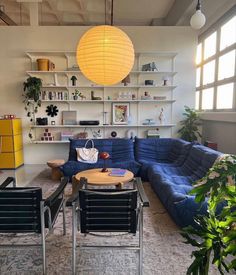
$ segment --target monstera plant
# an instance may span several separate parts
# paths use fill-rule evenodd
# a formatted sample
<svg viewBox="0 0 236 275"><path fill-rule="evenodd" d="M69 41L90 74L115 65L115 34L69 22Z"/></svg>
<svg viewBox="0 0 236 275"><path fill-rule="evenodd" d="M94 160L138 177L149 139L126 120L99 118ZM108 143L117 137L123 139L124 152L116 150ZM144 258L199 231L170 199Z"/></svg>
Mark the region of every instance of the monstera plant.
<svg viewBox="0 0 236 275"><path fill-rule="evenodd" d="M190 193L195 196L195 202L200 203L207 200L208 212L206 216L199 216L195 218L196 228L190 226L183 229L182 236L186 239L186 243L190 244L197 249L191 253L194 259L187 271L187 275L208 275L210 263L216 265L220 273L223 274L232 270L236 271L236 156L231 155L227 155L215 164L204 178L197 182L195 186Z"/></svg>
<svg viewBox="0 0 236 275"><path fill-rule="evenodd" d="M196 141L201 135L199 131L198 132L198 127L200 124L199 117L196 111L186 106L183 107L185 107L185 111L183 114L185 117L185 119L179 122L182 126L183 127L179 129L178 132L180 134L180 138L184 139L184 140L192 142L192 141Z"/></svg>

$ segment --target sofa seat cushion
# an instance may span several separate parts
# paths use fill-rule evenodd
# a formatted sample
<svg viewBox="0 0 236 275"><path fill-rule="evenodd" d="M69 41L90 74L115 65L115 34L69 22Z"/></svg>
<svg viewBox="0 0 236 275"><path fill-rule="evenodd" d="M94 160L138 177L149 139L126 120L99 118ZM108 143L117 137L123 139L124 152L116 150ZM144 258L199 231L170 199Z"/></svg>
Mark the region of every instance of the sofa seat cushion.
<svg viewBox="0 0 236 275"><path fill-rule="evenodd" d="M104 164L103 160L99 160L97 163L93 164L82 163L77 161L68 161L63 165L60 168L64 176L68 177L71 179L73 175L77 174L79 172L86 170L97 168L102 168ZM135 161L129 161L116 162L114 163L110 160L108 160L106 164L107 164L107 167L118 168L126 169L130 171L136 176L140 168L140 164Z"/></svg>

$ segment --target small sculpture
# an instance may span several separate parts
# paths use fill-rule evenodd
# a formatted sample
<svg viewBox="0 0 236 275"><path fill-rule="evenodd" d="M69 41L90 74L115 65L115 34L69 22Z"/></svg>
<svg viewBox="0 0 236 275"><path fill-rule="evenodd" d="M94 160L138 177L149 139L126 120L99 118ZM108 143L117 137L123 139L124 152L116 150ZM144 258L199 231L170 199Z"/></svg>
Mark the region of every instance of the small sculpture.
<svg viewBox="0 0 236 275"><path fill-rule="evenodd" d="M48 107L47 105L46 111L47 115L52 117L57 116L58 111L59 111L56 105L49 105Z"/></svg>
<svg viewBox="0 0 236 275"><path fill-rule="evenodd" d="M94 96L94 91L91 91L91 100L101 100L101 97L98 97Z"/></svg>
<svg viewBox="0 0 236 275"><path fill-rule="evenodd" d="M76 80L77 80L76 76L73 75L71 78L72 84L72 86L76 86Z"/></svg>
<svg viewBox="0 0 236 275"><path fill-rule="evenodd" d="M100 137L101 137L101 130L99 129L100 130L95 131L97 130L92 130L92 134L94 139L96 139Z"/></svg>
<svg viewBox="0 0 236 275"><path fill-rule="evenodd" d="M163 79L163 86L167 86L168 85L167 80L168 82L169 78L168 76L163 76L162 81Z"/></svg>
<svg viewBox="0 0 236 275"><path fill-rule="evenodd" d="M160 124L164 124L165 122L164 110L162 107L161 109L158 119L159 117Z"/></svg>
<svg viewBox="0 0 236 275"><path fill-rule="evenodd" d="M129 74L120 82L124 84L125 87L126 85L127 87L128 83L130 83L130 75Z"/></svg>
<svg viewBox="0 0 236 275"><path fill-rule="evenodd" d="M99 158L104 160L103 168L102 168L101 172L108 172L108 170L106 164L106 160L109 159L110 156L108 152L102 152L99 154Z"/></svg>

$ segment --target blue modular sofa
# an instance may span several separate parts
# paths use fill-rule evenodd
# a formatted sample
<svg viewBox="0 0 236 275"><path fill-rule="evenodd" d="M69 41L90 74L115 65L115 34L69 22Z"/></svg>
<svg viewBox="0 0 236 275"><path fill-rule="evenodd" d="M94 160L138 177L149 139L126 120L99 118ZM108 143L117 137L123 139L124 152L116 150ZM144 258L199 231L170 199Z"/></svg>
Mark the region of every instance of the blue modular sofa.
<svg viewBox="0 0 236 275"><path fill-rule="evenodd" d="M197 180L203 177L221 153L196 143L192 143L179 139L166 138L154 139L142 139L136 138L134 142L128 139L102 139L94 140L95 147L101 152L104 151L109 152L111 157L107 164L111 167L117 167L127 169L133 172L135 176L139 176L144 180L148 180L156 193L174 220L179 226L183 227L190 224L194 225L193 217L197 214L206 213L206 202L201 205L195 203L194 197L187 194L192 188L192 183ZM70 144L69 160L60 168L64 175L70 177L83 170L102 167L104 161L100 160L95 164L88 164L77 162L76 147L84 147L86 140L75 140L71 139Z"/></svg>

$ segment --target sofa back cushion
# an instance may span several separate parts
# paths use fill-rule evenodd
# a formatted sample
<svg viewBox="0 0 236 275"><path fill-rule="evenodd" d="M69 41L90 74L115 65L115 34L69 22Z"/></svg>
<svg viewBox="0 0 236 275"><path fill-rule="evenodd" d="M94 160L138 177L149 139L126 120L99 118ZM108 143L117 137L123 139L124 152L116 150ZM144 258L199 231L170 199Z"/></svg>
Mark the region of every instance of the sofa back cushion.
<svg viewBox="0 0 236 275"><path fill-rule="evenodd" d="M94 147L98 149L99 153L104 151L109 153L110 154L110 158L112 162L116 162L128 160L134 160L134 156L133 141L129 139L94 139ZM84 139L70 139L69 161L77 161L77 157L76 148L80 148L85 146L86 140ZM89 142L87 147L91 147L91 142Z"/></svg>
<svg viewBox="0 0 236 275"><path fill-rule="evenodd" d="M181 166L184 162L188 155L192 146L192 143L185 141L181 139L174 139L173 142L168 158L168 161L171 162L175 163L177 166Z"/></svg>
<svg viewBox="0 0 236 275"><path fill-rule="evenodd" d="M135 143L135 157L138 162L142 162L144 160L158 162L176 162L177 165L181 165L184 161L191 147L191 143L185 141L180 139L167 138L163 138L143 139L136 138Z"/></svg>
<svg viewBox="0 0 236 275"><path fill-rule="evenodd" d="M221 155L222 155L222 153L211 149L202 145L193 145L187 158L182 167L188 173L186 174L197 176L195 177L199 179L203 177L212 166L217 158Z"/></svg>

